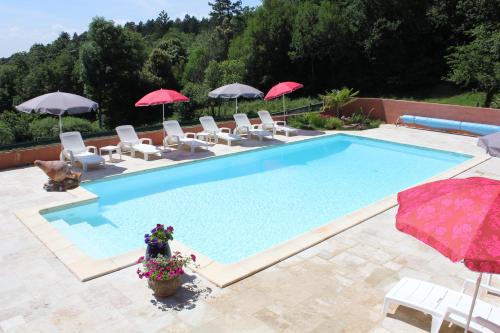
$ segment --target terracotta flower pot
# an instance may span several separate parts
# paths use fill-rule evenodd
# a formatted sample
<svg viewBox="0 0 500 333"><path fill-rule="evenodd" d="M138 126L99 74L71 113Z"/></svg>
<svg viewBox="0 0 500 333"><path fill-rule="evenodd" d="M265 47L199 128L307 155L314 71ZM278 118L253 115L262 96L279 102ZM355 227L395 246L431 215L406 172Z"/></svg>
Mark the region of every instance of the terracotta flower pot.
<svg viewBox="0 0 500 333"><path fill-rule="evenodd" d="M171 280L161 281L156 281L148 280L148 284L150 288L151 288L156 296L163 297L168 297L174 295L179 286L182 284L180 277Z"/></svg>

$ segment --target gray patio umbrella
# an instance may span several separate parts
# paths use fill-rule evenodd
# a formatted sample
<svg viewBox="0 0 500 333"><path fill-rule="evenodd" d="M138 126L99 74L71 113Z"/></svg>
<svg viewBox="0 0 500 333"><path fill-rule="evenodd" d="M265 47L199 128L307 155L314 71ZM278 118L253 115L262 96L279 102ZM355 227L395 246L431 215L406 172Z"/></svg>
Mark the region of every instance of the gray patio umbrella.
<svg viewBox="0 0 500 333"><path fill-rule="evenodd" d="M236 114L238 111L238 98L261 98L264 94L260 91L250 86L238 83L235 83L227 85L218 88L208 93L208 96L212 98L235 99L236 101Z"/></svg>
<svg viewBox="0 0 500 333"><path fill-rule="evenodd" d="M36 97L21 104L15 107L17 111L28 113L38 113L55 115L59 117L59 130L62 134L62 122L61 117L65 114L71 114L69 115L87 113L98 109L98 104L91 100L81 96L73 94L61 92L59 92L50 93Z"/></svg>
<svg viewBox="0 0 500 333"><path fill-rule="evenodd" d="M478 141L478 146L485 148L486 152L492 156L500 157L500 131L495 133L494 133L481 137Z"/></svg>

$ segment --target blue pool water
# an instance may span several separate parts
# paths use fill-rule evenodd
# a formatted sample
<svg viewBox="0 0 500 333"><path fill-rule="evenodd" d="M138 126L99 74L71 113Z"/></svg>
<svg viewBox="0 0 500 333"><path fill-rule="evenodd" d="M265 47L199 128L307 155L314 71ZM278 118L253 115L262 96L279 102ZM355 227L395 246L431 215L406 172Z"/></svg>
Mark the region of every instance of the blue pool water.
<svg viewBox="0 0 500 333"><path fill-rule="evenodd" d="M85 183L83 187L99 196L99 201L47 213L43 216L92 258L99 259L112 257L143 246L143 235L158 223L175 226L175 238L191 248L221 263L233 263L323 225L446 170L470 158L470 156L345 135L335 135L186 164L162 169Z"/></svg>

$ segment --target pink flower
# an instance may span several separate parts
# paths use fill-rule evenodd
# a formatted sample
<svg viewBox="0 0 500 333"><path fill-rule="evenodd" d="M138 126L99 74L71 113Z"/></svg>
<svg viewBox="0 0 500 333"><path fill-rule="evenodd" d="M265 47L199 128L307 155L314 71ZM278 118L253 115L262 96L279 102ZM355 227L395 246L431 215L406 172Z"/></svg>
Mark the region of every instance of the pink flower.
<svg viewBox="0 0 500 333"><path fill-rule="evenodd" d="M193 254L191 254L191 258L193 262L196 262L196 256Z"/></svg>
<svg viewBox="0 0 500 333"><path fill-rule="evenodd" d="M143 262L144 258L144 256L143 256L139 257L139 259L137 261L137 263L139 263Z"/></svg>
<svg viewBox="0 0 500 333"><path fill-rule="evenodd" d="M173 233L174 232L174 228L172 226L168 226L170 227L167 227L166 231L169 233Z"/></svg>

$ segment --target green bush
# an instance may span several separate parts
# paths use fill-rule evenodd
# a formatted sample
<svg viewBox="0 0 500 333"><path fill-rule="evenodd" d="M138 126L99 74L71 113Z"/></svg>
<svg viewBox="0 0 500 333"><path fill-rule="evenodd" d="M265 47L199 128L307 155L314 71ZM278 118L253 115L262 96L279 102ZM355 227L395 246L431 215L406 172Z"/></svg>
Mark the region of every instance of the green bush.
<svg viewBox="0 0 500 333"><path fill-rule="evenodd" d="M288 118L288 120L287 121L289 125L295 128L299 128L301 129L308 130L312 129L309 123L308 119L307 114L300 114L302 115L298 115Z"/></svg>
<svg viewBox="0 0 500 333"><path fill-rule="evenodd" d="M36 117L37 116L25 113L9 111L5 111L0 114L0 122L2 122L8 126L15 138L15 141L19 142L28 141L32 141L32 136L29 130L31 124Z"/></svg>
<svg viewBox="0 0 500 333"><path fill-rule="evenodd" d="M289 118L288 122L290 126L302 129L311 130L311 129L320 130L328 130L341 129L344 124L342 120L338 118L334 117L325 117L318 113L308 113L295 116Z"/></svg>
<svg viewBox="0 0 500 333"><path fill-rule="evenodd" d="M327 122L327 118L321 117L321 115L317 113L311 113L309 114L308 115L308 121L310 126L314 129L324 129Z"/></svg>
<svg viewBox="0 0 500 333"><path fill-rule="evenodd" d="M54 138L58 136L59 130L58 120L54 117L43 117L45 118L38 119L32 122L30 126L30 131L32 135L34 141L38 141L43 139Z"/></svg>
<svg viewBox="0 0 500 333"><path fill-rule="evenodd" d="M53 138L57 138L59 134L59 122L57 117L46 117L36 120L31 124L30 129L34 141L38 141L44 139ZM67 132L72 131L78 131L83 134L87 134L99 131L97 124L84 119L73 117L63 117L63 131Z"/></svg>
<svg viewBox="0 0 500 333"><path fill-rule="evenodd" d="M380 127L380 125L385 123L384 121L377 119L372 119L374 120L370 120L368 127L369 128L376 128Z"/></svg>
<svg viewBox="0 0 500 333"><path fill-rule="evenodd" d="M80 118L72 117L63 117L63 129L65 132L74 131L78 131L83 134L88 134L96 132L100 131L97 122L92 122L88 120Z"/></svg>
<svg viewBox="0 0 500 333"><path fill-rule="evenodd" d="M13 143L15 140L14 134L13 133L9 127L8 125L3 122L0 122L0 145L4 145Z"/></svg>
<svg viewBox="0 0 500 333"><path fill-rule="evenodd" d="M325 129L330 130L340 129L343 127L344 123L341 119L334 117L330 117L332 118L326 118Z"/></svg>

